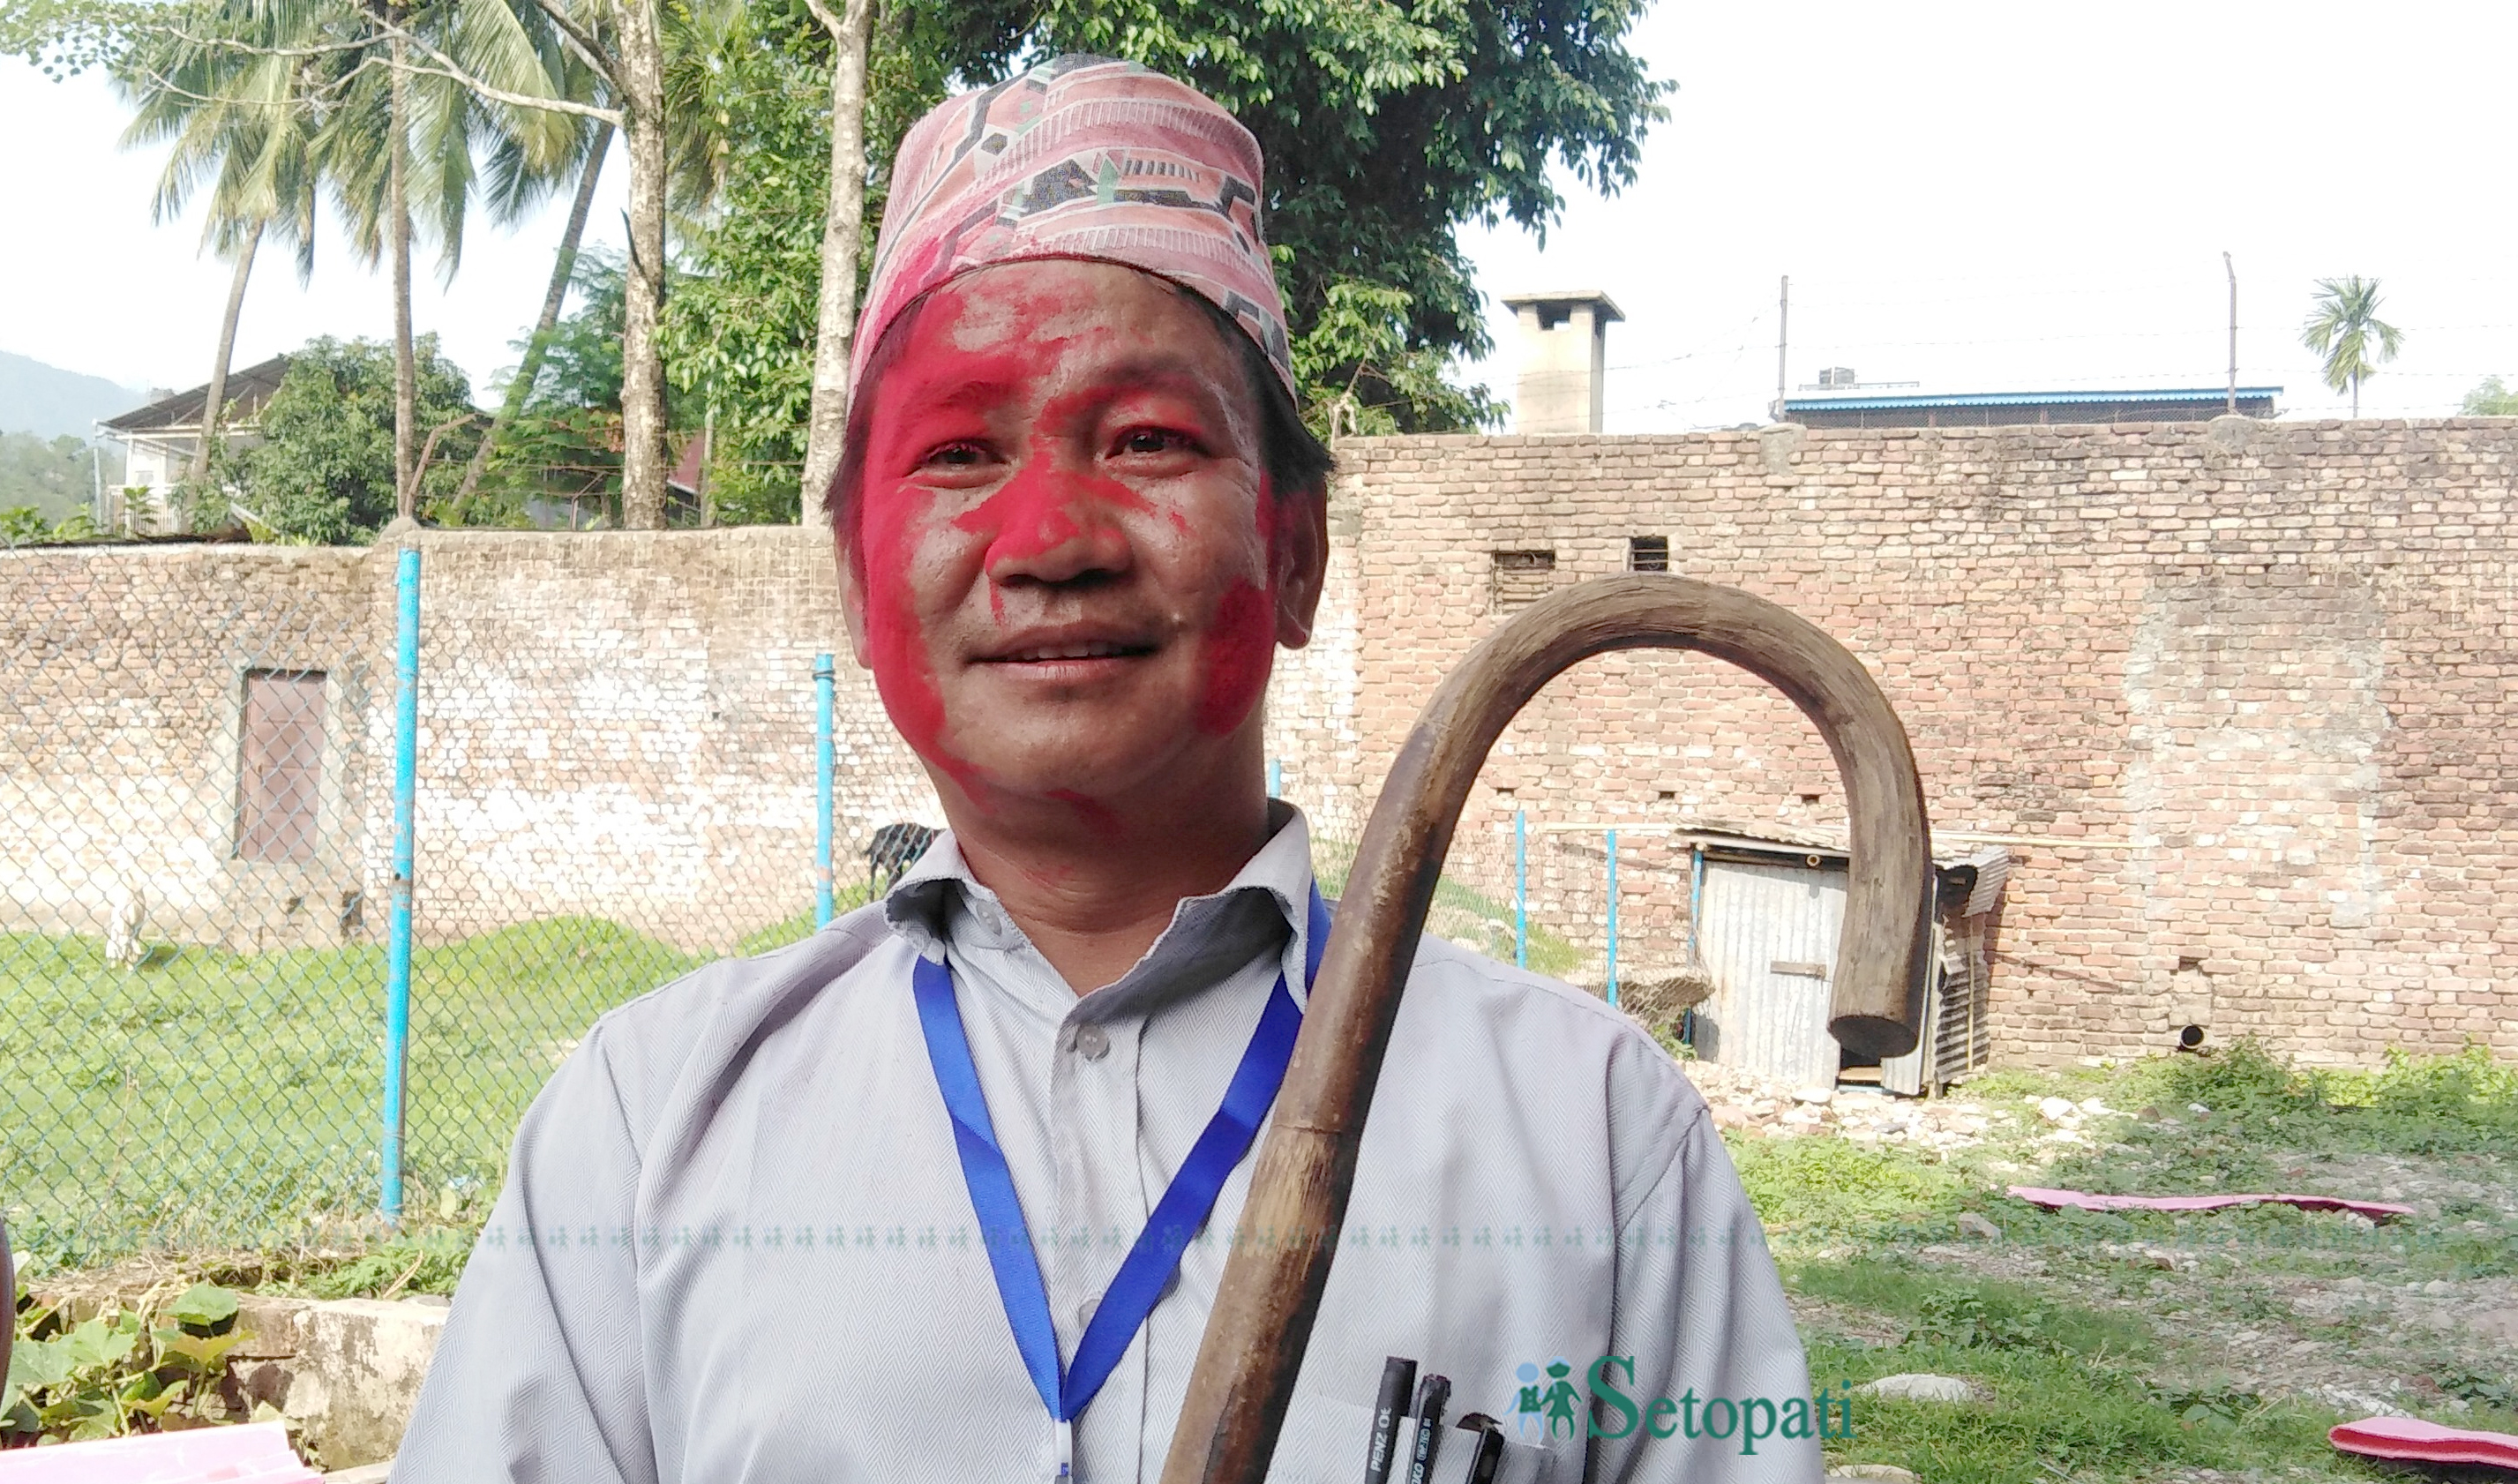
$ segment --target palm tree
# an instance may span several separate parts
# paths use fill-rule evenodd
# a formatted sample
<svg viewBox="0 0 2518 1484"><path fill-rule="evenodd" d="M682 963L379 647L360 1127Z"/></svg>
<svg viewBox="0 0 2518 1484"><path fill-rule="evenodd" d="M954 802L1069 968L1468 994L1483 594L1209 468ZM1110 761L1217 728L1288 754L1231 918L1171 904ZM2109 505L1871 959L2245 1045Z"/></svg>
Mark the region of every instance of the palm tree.
<svg viewBox="0 0 2518 1484"><path fill-rule="evenodd" d="M399 513L412 514L417 491L416 366L411 325L410 248L414 216L431 228L447 278L458 266L468 201L482 190L496 217L512 222L562 180L579 179L583 196L602 152L587 109L569 111L568 94L590 92L595 73L569 54L570 41L545 9L495 0L208 0L171 23L145 19L131 27L115 72L138 110L126 142L175 141L155 204L161 219L179 213L204 177L217 177L206 239L237 265L208 394L209 409L195 480L206 473L243 294L260 241L275 229L297 244L301 277L310 274L317 197L327 187L366 261L390 257L396 321L396 473Z"/></svg>
<svg viewBox="0 0 2518 1484"><path fill-rule="evenodd" d="M814 364L800 508L802 523L811 528L828 520L821 496L841 461L847 415L847 373L858 313L857 278L867 164L864 138L867 54L874 0L847 0L836 15L823 0L804 0L833 42L833 121L829 175L829 199L822 248Z"/></svg>
<svg viewBox="0 0 2518 1484"><path fill-rule="evenodd" d="M2378 280L2357 277L2318 280L2312 313L2302 327L2303 344L2323 359L2323 377L2331 390L2352 393L2352 416L2359 416L2359 392L2363 381L2399 354L2403 341L2402 330L2377 319L2380 284Z"/></svg>
<svg viewBox="0 0 2518 1484"><path fill-rule="evenodd" d="M236 265L206 392L200 440L190 474L196 489L209 478L242 302L260 244L271 235L294 245L301 283L312 275L319 170L315 147L326 99L343 61L312 46L310 7L290 0L227 0L200 15L205 34L150 33L119 59L113 79L136 112L122 139L126 148L164 141L172 145L152 201L152 216L160 223L181 215L206 178L211 188L203 244Z"/></svg>
<svg viewBox="0 0 2518 1484"><path fill-rule="evenodd" d="M560 44L535 14L502 4L438 0L418 6L369 0L364 17L386 61L380 76L371 70L355 84L326 131L326 157L338 203L357 250L369 264L387 258L395 305L397 512L403 518L416 513L422 430L416 426L417 371L411 313L411 250L414 222L424 222L438 245L441 276L451 279L459 264L469 202L482 184L479 153L490 155L493 215L513 219L540 190L568 173L586 132L582 119L533 107L528 101L559 96ZM485 96L478 83L520 102L510 103Z"/></svg>

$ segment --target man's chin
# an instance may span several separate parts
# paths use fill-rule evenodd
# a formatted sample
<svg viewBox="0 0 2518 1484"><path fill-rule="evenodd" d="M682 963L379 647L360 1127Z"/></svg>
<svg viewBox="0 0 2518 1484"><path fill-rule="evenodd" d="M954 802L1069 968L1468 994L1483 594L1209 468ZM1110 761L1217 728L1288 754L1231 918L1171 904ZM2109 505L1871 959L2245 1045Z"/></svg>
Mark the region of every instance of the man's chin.
<svg viewBox="0 0 2518 1484"><path fill-rule="evenodd" d="M963 775L975 802L996 813L1030 807L1069 807L1084 801L1108 807L1162 788L1163 760L1128 746L1115 736L1078 737L1028 747L1007 748L1002 737L972 760L974 766Z"/></svg>

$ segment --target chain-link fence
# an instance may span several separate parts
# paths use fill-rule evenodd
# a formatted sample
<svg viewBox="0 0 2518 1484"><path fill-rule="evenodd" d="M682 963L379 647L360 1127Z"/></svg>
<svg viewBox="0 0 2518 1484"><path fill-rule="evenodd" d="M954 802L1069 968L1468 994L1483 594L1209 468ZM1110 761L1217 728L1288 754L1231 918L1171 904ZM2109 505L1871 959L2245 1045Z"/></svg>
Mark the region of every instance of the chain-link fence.
<svg viewBox="0 0 2518 1484"><path fill-rule="evenodd" d="M377 580L395 554L312 550L292 561L177 552L22 553L7 561L0 620L0 1195L21 1244L77 1260L152 1245L275 1246L353 1236L397 1197L406 1216L461 1219L487 1207L520 1113L598 1014L714 958L788 942L813 927L816 880L816 686L809 656L746 681L733 706L720 685L658 683L658 666L622 663L650 634L598 621L556 633L476 603L443 620L420 603L415 561ZM743 788L716 787L726 755L744 759ZM413 889L397 911L398 841ZM397 662L415 657L407 710Z"/></svg>
<svg viewBox="0 0 2518 1484"><path fill-rule="evenodd" d="M412 550L222 548L17 553L0 559L0 1199L21 1244L76 1262L143 1248L329 1245L376 1230L381 1208L419 1221L477 1219L496 1193L517 1117L598 1014L715 958L776 947L863 897L864 852L918 811L915 771L863 740L883 724L862 685L842 697L841 776L834 778L833 688L819 618L791 616L777 639L732 643L639 595L639 577L519 569L515 550L472 542ZM1520 852L1491 824L1464 823L1428 929L1507 961L1602 988L1603 859L1575 832L1529 830ZM1324 890L1342 891L1354 846L1325 833L1317 846ZM558 604L518 599L539 585L571 594Z"/></svg>
<svg viewBox="0 0 2518 1484"><path fill-rule="evenodd" d="M295 583L199 583L183 594L189 622L172 622L143 591L157 573L63 556L14 558L0 657L0 1168L18 1240L35 1248L117 1248L150 1232L191 1242L373 1200L381 952L363 825L372 813L369 711L380 676L348 571Z"/></svg>

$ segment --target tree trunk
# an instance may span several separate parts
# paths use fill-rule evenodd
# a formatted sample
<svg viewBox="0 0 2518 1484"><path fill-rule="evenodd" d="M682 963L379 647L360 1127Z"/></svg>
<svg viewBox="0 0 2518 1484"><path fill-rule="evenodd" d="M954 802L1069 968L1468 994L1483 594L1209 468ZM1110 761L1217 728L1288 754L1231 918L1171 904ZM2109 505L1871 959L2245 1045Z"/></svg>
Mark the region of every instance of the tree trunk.
<svg viewBox="0 0 2518 1484"><path fill-rule="evenodd" d="M217 444L226 402L226 388L241 307L253 264L266 222L254 221L237 251L234 275L211 373L207 384L199 444L192 465L191 479L196 486L206 482L209 476L213 450Z"/></svg>
<svg viewBox="0 0 2518 1484"><path fill-rule="evenodd" d="M847 417L848 372L858 307L857 270L861 240L866 166L863 134L867 51L873 12L873 0L848 0L837 18L818 0L807 1L835 43L829 197L822 245L816 343L806 444L801 492L801 523L809 528L827 528L829 518L823 502L827 487L841 460Z"/></svg>
<svg viewBox="0 0 2518 1484"><path fill-rule="evenodd" d="M596 125L556 257L546 296L517 371L508 385L500 407L473 454L456 497L456 503L467 502L476 490L499 434L521 414L546 355L548 339L564 307L595 189L615 130L607 120Z"/></svg>
<svg viewBox="0 0 2518 1484"><path fill-rule="evenodd" d="M625 281L622 524L635 530L662 529L666 519L665 391L659 329L664 291L666 190L665 75L657 0L629 0L620 9L621 110L629 163L629 261Z"/></svg>
<svg viewBox="0 0 2518 1484"><path fill-rule="evenodd" d="M416 496L414 460L416 410L416 372L412 322L411 225L408 196L409 103L408 44L398 33L391 44L388 203L391 272L393 281L395 354L394 459L397 519L414 519Z"/></svg>

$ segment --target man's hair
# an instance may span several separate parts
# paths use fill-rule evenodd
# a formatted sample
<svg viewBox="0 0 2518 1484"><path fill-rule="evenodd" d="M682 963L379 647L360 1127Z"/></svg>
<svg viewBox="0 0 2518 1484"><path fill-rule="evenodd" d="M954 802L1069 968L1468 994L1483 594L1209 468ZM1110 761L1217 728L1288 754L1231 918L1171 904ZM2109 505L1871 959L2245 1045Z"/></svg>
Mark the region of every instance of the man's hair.
<svg viewBox="0 0 2518 1484"><path fill-rule="evenodd" d="M1216 333L1236 350L1244 387L1258 403L1263 464L1278 499L1307 498L1324 501L1326 481L1334 469L1334 457L1301 418L1292 397L1261 348L1236 322L1203 296L1173 285L1181 300L1200 311ZM824 508L860 576L862 556L855 524L865 469L865 451L870 437L875 387L899 357L927 301L921 298L893 319L866 361L848 411L842 460L823 496Z"/></svg>

